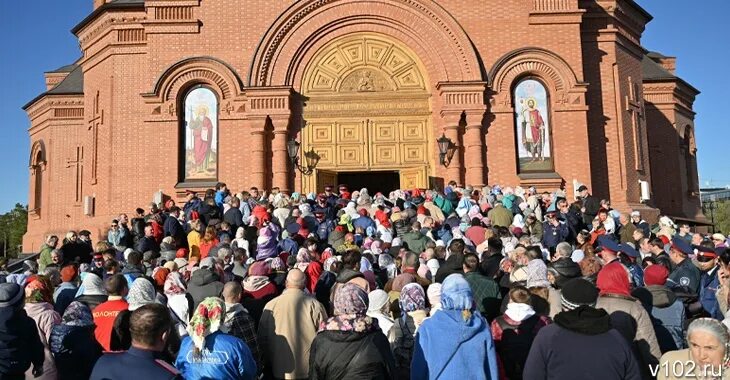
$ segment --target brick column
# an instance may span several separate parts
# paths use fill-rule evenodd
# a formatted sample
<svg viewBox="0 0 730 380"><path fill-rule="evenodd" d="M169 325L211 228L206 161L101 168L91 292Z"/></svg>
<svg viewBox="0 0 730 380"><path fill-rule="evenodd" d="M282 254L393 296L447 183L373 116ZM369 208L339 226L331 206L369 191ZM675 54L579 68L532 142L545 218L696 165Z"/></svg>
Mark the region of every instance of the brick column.
<svg viewBox="0 0 730 380"><path fill-rule="evenodd" d="M480 187L485 185L484 167L485 147L482 137L482 126L481 122L482 114L471 114L466 117L467 123L464 135L464 140L465 150L464 155L466 172L465 175L465 185L470 185Z"/></svg>
<svg viewBox="0 0 730 380"><path fill-rule="evenodd" d="M251 129L250 144L247 145L250 147L250 161L247 165L250 173L249 178L250 183L249 186L255 186L261 189L266 189L266 145L265 120L255 120L251 122Z"/></svg>
<svg viewBox="0 0 730 380"><path fill-rule="evenodd" d="M289 159L287 149L289 115L282 116L271 116L272 123L274 127L272 145L272 173L273 171L272 187L279 187L281 191L290 192L288 177L289 179Z"/></svg>

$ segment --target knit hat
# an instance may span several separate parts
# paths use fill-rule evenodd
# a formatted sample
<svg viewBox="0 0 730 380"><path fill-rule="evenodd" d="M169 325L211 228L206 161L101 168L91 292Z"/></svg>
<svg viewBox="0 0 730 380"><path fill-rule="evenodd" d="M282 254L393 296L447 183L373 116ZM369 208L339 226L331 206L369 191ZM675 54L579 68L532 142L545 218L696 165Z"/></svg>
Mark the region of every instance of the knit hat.
<svg viewBox="0 0 730 380"><path fill-rule="evenodd" d="M644 281L647 286L652 285L665 285L670 272L668 270L664 265L649 265L644 271Z"/></svg>
<svg viewBox="0 0 730 380"><path fill-rule="evenodd" d="M540 259L534 259L529 262L527 266L527 275L526 286L527 288L540 287L549 287L549 282L547 278L547 268L544 262Z"/></svg>
<svg viewBox="0 0 730 380"><path fill-rule="evenodd" d="M472 310L474 306L473 294L469 284L461 274L455 273L447 276L442 285L441 294L441 305L443 310Z"/></svg>
<svg viewBox="0 0 730 380"><path fill-rule="evenodd" d="M377 311L382 309L389 301L389 296L384 290L380 289L376 289L368 294L369 303L368 307L368 311Z"/></svg>
<svg viewBox="0 0 730 380"><path fill-rule="evenodd" d="M582 305L595 306L598 296L599 291L592 283L582 278L577 278L566 282L561 292L561 303L563 310L572 310Z"/></svg>
<svg viewBox="0 0 730 380"><path fill-rule="evenodd" d="M78 275L76 267L73 265L67 265L62 268L60 272L61 274L61 278L63 282L71 282Z"/></svg>
<svg viewBox="0 0 730 380"><path fill-rule="evenodd" d="M25 295L23 290L18 284L12 283L0 283L0 308L10 307L14 307L22 304Z"/></svg>

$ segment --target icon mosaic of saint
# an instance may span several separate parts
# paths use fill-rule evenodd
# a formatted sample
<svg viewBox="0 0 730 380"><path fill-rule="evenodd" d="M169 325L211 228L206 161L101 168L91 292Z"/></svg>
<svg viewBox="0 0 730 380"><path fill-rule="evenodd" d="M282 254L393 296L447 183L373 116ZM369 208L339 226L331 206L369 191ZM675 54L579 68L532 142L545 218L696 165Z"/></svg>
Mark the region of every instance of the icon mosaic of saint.
<svg viewBox="0 0 730 380"><path fill-rule="evenodd" d="M187 126L186 131L186 179L215 179L217 168L217 146L216 142L217 132L217 101L212 91L206 88L198 88L193 90L188 94L185 104Z"/></svg>
<svg viewBox="0 0 730 380"><path fill-rule="evenodd" d="M547 92L543 84L533 79L527 79L520 82L515 88L514 93L518 159L520 172L544 172L553 170L553 166L550 142L550 133L548 119L548 105Z"/></svg>

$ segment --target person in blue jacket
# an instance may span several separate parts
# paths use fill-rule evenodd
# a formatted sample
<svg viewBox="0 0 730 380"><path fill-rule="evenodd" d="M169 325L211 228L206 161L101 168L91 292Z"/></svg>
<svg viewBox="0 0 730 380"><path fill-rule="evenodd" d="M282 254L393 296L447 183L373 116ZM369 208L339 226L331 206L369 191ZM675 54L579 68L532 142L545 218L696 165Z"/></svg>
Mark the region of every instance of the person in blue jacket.
<svg viewBox="0 0 730 380"><path fill-rule="evenodd" d="M481 314L476 310L471 289L462 274L451 274L443 282L441 297L441 309L423 322L416 336L416 344L411 365L411 379L498 379L498 367L495 348L489 325Z"/></svg>
<svg viewBox="0 0 730 380"><path fill-rule="evenodd" d="M549 249L551 253L555 252L556 246L561 242L566 241L569 235L569 229L566 222L560 220L557 215L557 210L554 203L549 206L546 212L546 219L543 223L543 235L541 243L545 248Z"/></svg>
<svg viewBox="0 0 730 380"><path fill-rule="evenodd" d="M234 336L223 333L221 329L225 316L225 304L222 299L215 297L208 297L199 304L187 328L189 334L183 340L174 366L179 370L185 379L231 379L254 380L257 374L257 365L249 348L244 341Z"/></svg>

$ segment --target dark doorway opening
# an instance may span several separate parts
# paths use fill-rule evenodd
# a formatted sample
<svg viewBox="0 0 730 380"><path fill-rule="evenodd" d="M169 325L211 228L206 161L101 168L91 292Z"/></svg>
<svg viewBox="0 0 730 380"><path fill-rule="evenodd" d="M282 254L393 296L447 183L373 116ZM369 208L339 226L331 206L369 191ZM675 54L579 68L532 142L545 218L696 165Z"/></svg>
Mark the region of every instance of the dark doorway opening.
<svg viewBox="0 0 730 380"><path fill-rule="evenodd" d="M387 196L390 192L400 187L400 179L399 172L395 171L367 171L363 172L337 172L338 183L347 185L350 191L358 191L363 188L367 188L370 195L374 195L379 192L383 193Z"/></svg>

